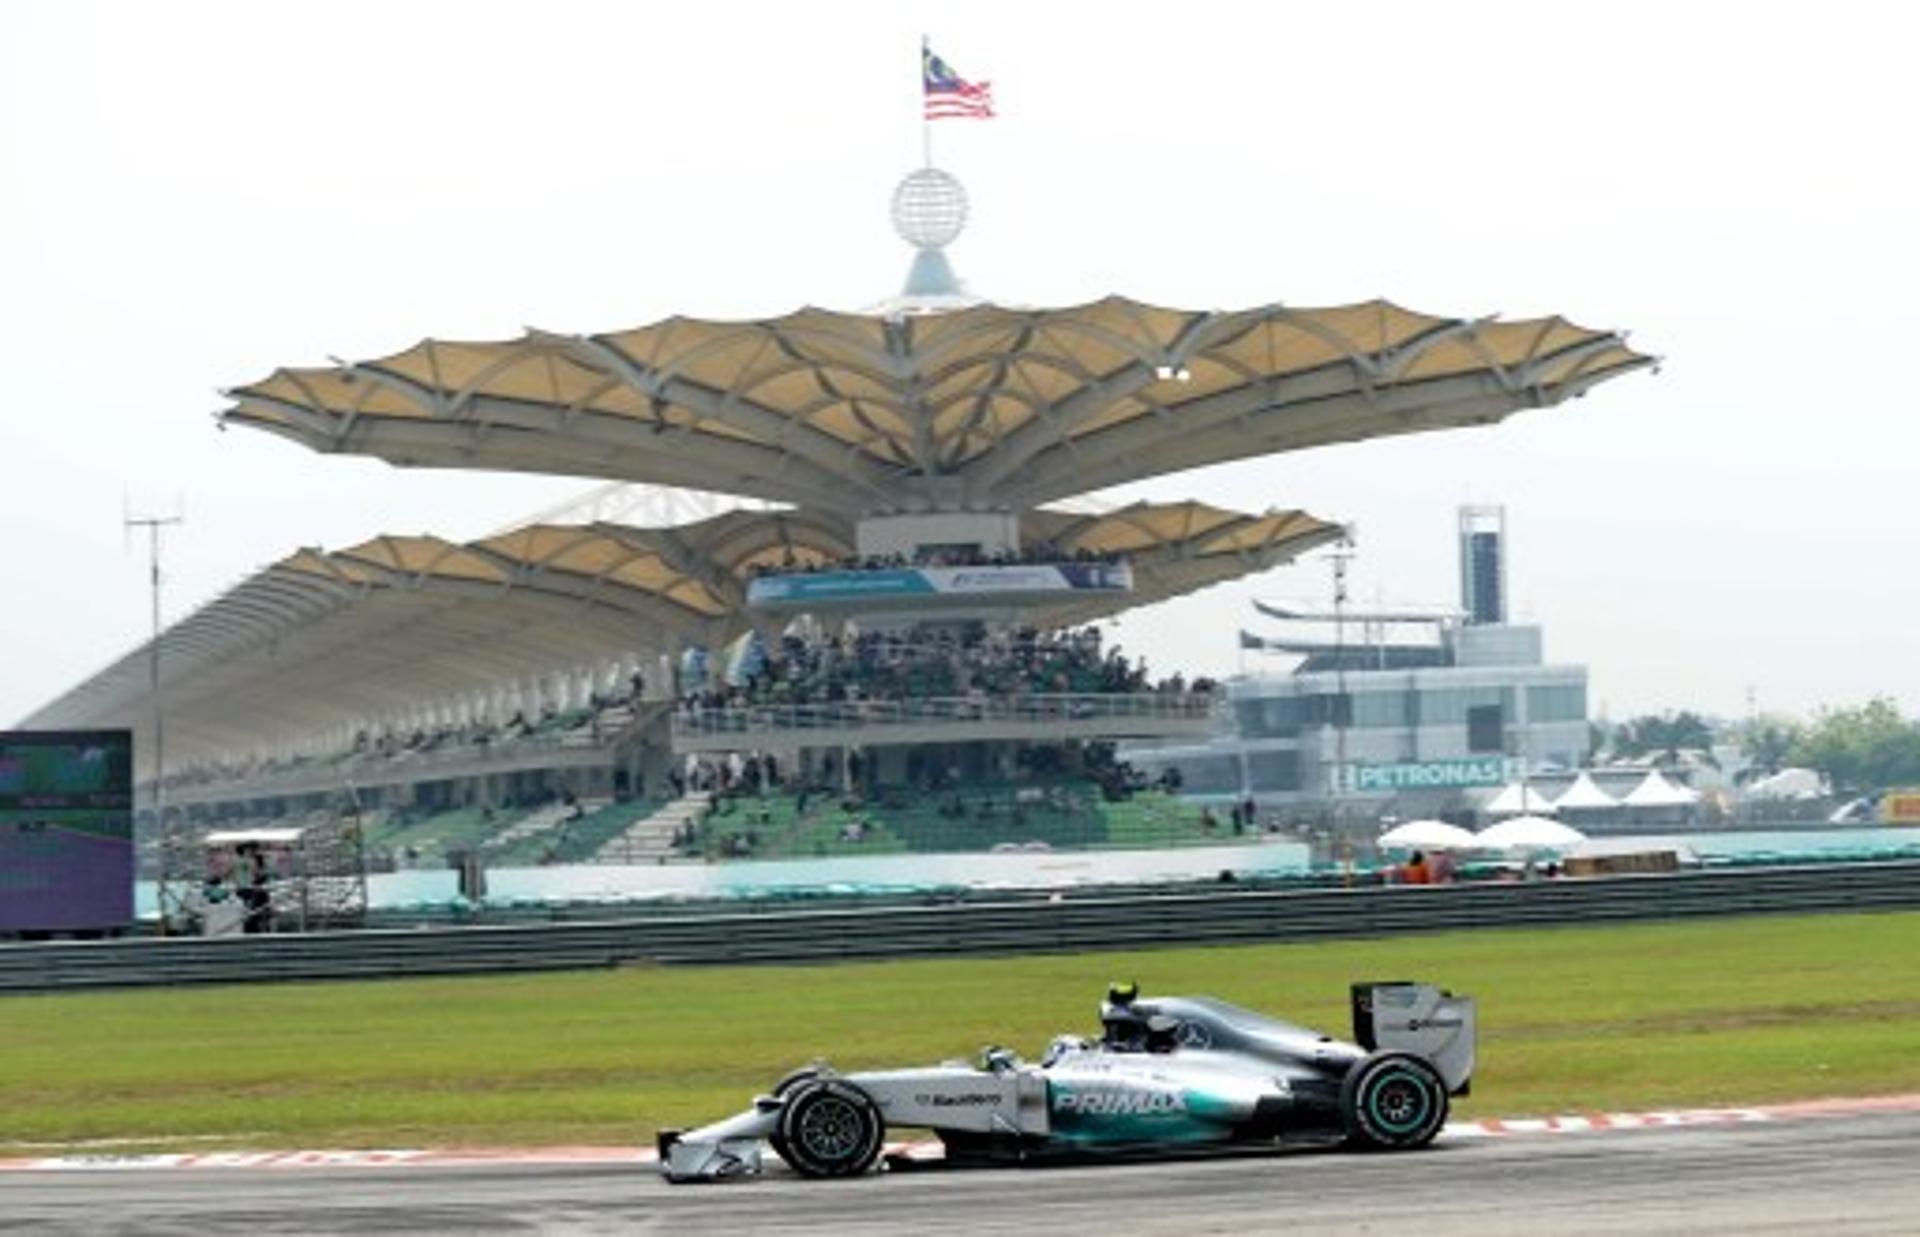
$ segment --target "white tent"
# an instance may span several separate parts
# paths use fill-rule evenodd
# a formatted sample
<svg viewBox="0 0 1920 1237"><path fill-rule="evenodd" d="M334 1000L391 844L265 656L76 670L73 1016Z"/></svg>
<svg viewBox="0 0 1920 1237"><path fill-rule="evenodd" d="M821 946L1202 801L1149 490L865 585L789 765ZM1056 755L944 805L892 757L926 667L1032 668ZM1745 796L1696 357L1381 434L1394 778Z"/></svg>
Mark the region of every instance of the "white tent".
<svg viewBox="0 0 1920 1237"><path fill-rule="evenodd" d="M1627 807L1642 808L1661 808L1690 806L1698 801L1698 793L1687 787L1676 785L1666 779L1656 770L1649 770L1646 777L1621 800Z"/></svg>
<svg viewBox="0 0 1920 1237"><path fill-rule="evenodd" d="M1744 796L1754 799L1784 799L1795 800L1820 798L1825 792L1823 779L1816 770L1798 767L1789 767L1750 783L1745 789Z"/></svg>
<svg viewBox="0 0 1920 1237"><path fill-rule="evenodd" d="M1522 782L1513 782L1506 786L1481 809L1489 815L1522 815L1526 814L1551 815L1556 810L1551 800L1541 792L1530 789Z"/></svg>
<svg viewBox="0 0 1920 1237"><path fill-rule="evenodd" d="M1479 844L1474 834L1468 830L1439 820L1417 820L1401 824L1383 833L1377 842L1382 849L1436 850L1472 849Z"/></svg>
<svg viewBox="0 0 1920 1237"><path fill-rule="evenodd" d="M1482 848L1505 851L1570 848L1586 841L1586 836L1579 831L1554 820L1538 816L1520 816L1500 822L1481 831L1476 837L1476 844Z"/></svg>
<svg viewBox="0 0 1920 1237"><path fill-rule="evenodd" d="M1620 807L1619 801L1598 786L1587 772L1582 771L1571 786L1555 800L1555 807L1560 810L1605 810Z"/></svg>

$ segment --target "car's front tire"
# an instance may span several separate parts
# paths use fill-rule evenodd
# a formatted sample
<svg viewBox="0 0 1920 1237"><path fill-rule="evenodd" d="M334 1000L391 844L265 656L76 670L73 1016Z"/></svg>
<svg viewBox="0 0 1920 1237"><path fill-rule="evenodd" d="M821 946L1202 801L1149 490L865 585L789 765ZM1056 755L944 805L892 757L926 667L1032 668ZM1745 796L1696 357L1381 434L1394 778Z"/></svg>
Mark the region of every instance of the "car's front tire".
<svg viewBox="0 0 1920 1237"><path fill-rule="evenodd" d="M821 1075L822 1069L818 1063L791 1070L776 1081L769 1094L776 1098L783 1098L796 1087ZM768 1142L782 1161L791 1164L793 1159L781 1134L777 1130L768 1136Z"/></svg>
<svg viewBox="0 0 1920 1237"><path fill-rule="evenodd" d="M1416 1056L1399 1052L1377 1052L1355 1065L1342 1083L1341 1111L1348 1142L1355 1146L1395 1150L1416 1148L1429 1144L1445 1125L1450 1107L1447 1085L1430 1063Z"/></svg>
<svg viewBox="0 0 1920 1237"><path fill-rule="evenodd" d="M783 1103L776 1139L770 1140L779 1154L801 1175L818 1178L854 1176L870 1170L882 1150L885 1128L878 1106L863 1090L838 1078L812 1078L792 1086Z"/></svg>

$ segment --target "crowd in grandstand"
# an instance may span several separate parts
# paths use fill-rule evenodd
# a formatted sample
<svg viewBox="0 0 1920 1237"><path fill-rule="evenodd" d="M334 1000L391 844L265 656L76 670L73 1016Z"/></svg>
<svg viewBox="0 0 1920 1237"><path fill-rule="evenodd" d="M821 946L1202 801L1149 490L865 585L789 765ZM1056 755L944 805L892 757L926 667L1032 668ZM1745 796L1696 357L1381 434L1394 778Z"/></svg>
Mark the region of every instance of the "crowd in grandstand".
<svg viewBox="0 0 1920 1237"><path fill-rule="evenodd" d="M1033 696L1150 693L1177 696L1212 691L1209 679L1149 678L1145 663L1106 643L1098 626L1053 631L967 627L920 628L910 632L848 630L838 637L784 635L738 683L684 683L677 706L683 715L760 706L933 699L1016 702ZM257 779L358 762L404 760L530 740L602 743L630 724L647 685L636 672L611 690L595 690L581 707L566 708L550 701L533 709L517 709L503 720L481 718L402 727L364 728L333 752L238 757L169 769L167 782L175 788Z"/></svg>
<svg viewBox="0 0 1920 1237"><path fill-rule="evenodd" d="M593 691L583 707L569 709L550 702L532 711L517 709L503 721L484 719L402 727L359 728L349 745L331 752L244 756L177 766L167 771L168 788L181 788L286 774L320 765L337 765L366 760L392 760L464 748L483 748L543 735L566 737L577 735L595 743L606 740L630 720L646 689L643 676L636 671L625 684L608 691Z"/></svg>
<svg viewBox="0 0 1920 1237"><path fill-rule="evenodd" d="M948 628L901 633L864 631L833 639L807 639L789 634L767 653L764 664L733 686L698 685L680 696L682 713L763 705L801 705L848 701L970 697L1003 699L1038 694L1184 693L1212 691L1213 683L1205 678L1188 681L1179 673L1156 682L1149 678L1143 659L1129 660L1118 646L1105 647L1098 627L1049 632L1026 628L997 632Z"/></svg>
<svg viewBox="0 0 1920 1237"><path fill-rule="evenodd" d="M770 832L778 819L805 819L811 806L826 805L848 816L838 840L858 844L871 833L870 815L902 812L924 804L964 835L967 827L1006 824L1018 827L1050 818L1077 817L1091 811L1096 801L1122 802L1143 791L1178 792L1178 774L1170 771L1153 780L1117 756L1111 742L1009 746L992 769L975 778L916 751L909 755L904 782L883 783L859 749L822 751L819 762L804 770L787 767L769 752L736 752L714 757L689 756L668 777L674 794L705 793L709 799L701 818L688 821L671 839L681 853L714 853L727 859L756 855L764 832ZM716 831L723 823L738 826Z"/></svg>
<svg viewBox="0 0 1920 1237"><path fill-rule="evenodd" d="M1015 548L1002 548L989 551L973 545L928 549L914 556L901 554L865 555L801 562L789 554L777 563L760 563L753 566L752 575L807 574L834 572L896 570L917 567L975 567L1037 565L1068 563L1116 564L1125 560L1123 555L1081 548L1069 551L1042 541Z"/></svg>

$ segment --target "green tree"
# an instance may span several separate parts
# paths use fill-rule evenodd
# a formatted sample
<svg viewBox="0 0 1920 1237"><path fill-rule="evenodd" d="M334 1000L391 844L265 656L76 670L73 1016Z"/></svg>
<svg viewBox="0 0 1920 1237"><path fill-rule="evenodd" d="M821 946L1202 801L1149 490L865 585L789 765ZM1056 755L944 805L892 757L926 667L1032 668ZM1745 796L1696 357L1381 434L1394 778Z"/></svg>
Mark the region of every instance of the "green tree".
<svg viewBox="0 0 1920 1237"><path fill-rule="evenodd" d="M1903 785L1920 784L1920 726L1904 718L1890 699L1881 696L1857 707L1822 710L1790 751L1792 761L1820 770L1841 793L1862 793Z"/></svg>
<svg viewBox="0 0 1920 1237"><path fill-rule="evenodd" d="M1626 759L1653 755L1660 764L1678 764L1680 750L1691 749L1710 752L1714 737L1711 725L1698 714L1684 710L1658 715L1644 715L1625 722L1615 732L1612 746L1615 755Z"/></svg>
<svg viewBox="0 0 1920 1237"><path fill-rule="evenodd" d="M1777 773L1790 762L1793 752L1805 737L1806 729L1797 719L1772 714L1755 717L1742 727L1740 735L1741 751L1752 766L1748 776L1756 778Z"/></svg>

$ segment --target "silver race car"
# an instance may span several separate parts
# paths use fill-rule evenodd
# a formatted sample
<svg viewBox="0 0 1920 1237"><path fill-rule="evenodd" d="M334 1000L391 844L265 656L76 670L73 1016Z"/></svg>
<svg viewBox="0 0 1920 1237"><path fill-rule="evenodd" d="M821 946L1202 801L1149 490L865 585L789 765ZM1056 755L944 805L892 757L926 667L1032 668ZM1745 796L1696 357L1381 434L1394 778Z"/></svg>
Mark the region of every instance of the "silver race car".
<svg viewBox="0 0 1920 1237"><path fill-rule="evenodd" d="M984 1051L980 1063L841 1074L822 1064L794 1071L739 1115L690 1131L662 1131L657 1139L662 1172L676 1183L758 1174L765 1144L797 1172L808 1177L845 1177L867 1172L878 1160L890 1130L913 1128L936 1132L950 1160L1022 1162L1054 1157L1134 1154L1291 1141L1345 1142L1358 1147L1409 1149L1429 1144L1447 1120L1450 1096L1466 1094L1475 1063L1474 1003L1424 983L1359 983L1352 987L1354 1042L1346 1042L1210 998L1142 998L1131 984L1111 987L1101 1008L1102 1035L1096 1040L1059 1036L1036 1065L996 1047Z"/></svg>

